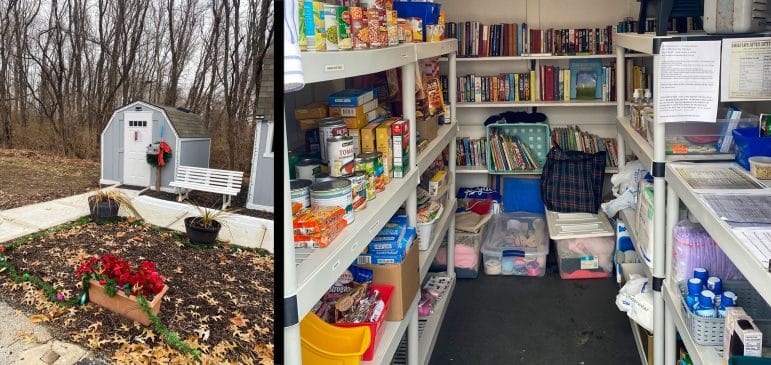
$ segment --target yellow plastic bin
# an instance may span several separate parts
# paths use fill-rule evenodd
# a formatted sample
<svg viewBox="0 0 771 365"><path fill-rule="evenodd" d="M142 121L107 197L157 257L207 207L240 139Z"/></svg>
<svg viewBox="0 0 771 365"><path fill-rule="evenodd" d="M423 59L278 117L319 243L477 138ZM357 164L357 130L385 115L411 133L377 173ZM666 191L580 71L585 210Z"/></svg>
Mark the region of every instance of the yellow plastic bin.
<svg viewBox="0 0 771 365"><path fill-rule="evenodd" d="M351 327L336 327L325 322L313 313L309 313L300 323L300 329L302 344L302 359L304 364L323 365L359 365L362 356L369 346L371 338L369 326Z"/></svg>

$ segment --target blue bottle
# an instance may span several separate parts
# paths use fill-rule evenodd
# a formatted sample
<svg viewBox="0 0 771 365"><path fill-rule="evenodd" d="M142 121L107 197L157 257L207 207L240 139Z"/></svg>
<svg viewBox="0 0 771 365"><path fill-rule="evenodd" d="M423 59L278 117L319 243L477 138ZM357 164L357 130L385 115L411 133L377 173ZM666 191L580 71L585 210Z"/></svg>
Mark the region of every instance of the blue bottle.
<svg viewBox="0 0 771 365"><path fill-rule="evenodd" d="M705 268L694 268L693 277L698 278L702 280L702 284L705 285L708 278L709 277L708 272Z"/></svg>
<svg viewBox="0 0 771 365"><path fill-rule="evenodd" d="M718 318L725 318L726 310L727 307L732 307L736 306L737 297L736 294L730 291L723 292L719 308L718 309Z"/></svg>
<svg viewBox="0 0 771 365"><path fill-rule="evenodd" d="M689 310L693 311L695 306L699 299L699 295L702 290L702 280L699 278L690 278L687 284L687 294L685 300L687 306Z"/></svg>
<svg viewBox="0 0 771 365"><path fill-rule="evenodd" d="M713 277L709 277L705 283L706 285L706 289L714 293L715 296L714 301L716 307L719 305L723 291L721 279L717 277L711 276Z"/></svg>
<svg viewBox="0 0 771 365"><path fill-rule="evenodd" d="M715 294L708 290L703 290L699 296L699 300L696 306L694 311L695 315L706 318L717 318L717 313L714 306L714 300Z"/></svg>

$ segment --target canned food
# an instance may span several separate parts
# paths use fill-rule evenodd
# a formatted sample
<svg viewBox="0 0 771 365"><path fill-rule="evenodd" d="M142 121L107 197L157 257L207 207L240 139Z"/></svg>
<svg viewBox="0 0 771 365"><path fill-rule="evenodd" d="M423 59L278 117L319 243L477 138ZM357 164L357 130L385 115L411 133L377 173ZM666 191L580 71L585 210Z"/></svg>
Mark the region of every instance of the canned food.
<svg viewBox="0 0 771 365"><path fill-rule="evenodd" d="M353 138L349 136L338 136L327 139L327 152L329 171L330 176L339 177L350 174L354 171L354 153Z"/></svg>
<svg viewBox="0 0 771 365"><path fill-rule="evenodd" d="M327 154L327 142L329 138L347 135L347 126L343 119L335 117L329 117L319 120L319 133L320 145L321 159L325 162L329 161Z"/></svg>
<svg viewBox="0 0 771 365"><path fill-rule="evenodd" d="M351 181L344 179L334 179L329 181L317 182L310 186L310 191L311 207L325 207L336 206L344 209L346 211L344 218L349 225L354 222L353 202L352 195Z"/></svg>
<svg viewBox="0 0 771 365"><path fill-rule="evenodd" d="M338 34L338 46L340 50L348 50L352 49L351 24L351 18L350 11L348 6L341 6L337 8Z"/></svg>
<svg viewBox="0 0 771 365"><path fill-rule="evenodd" d="M324 21L325 29L326 51L335 51L339 49L338 44L338 38L339 26L337 14L338 9L338 5L328 4L324 4Z"/></svg>
<svg viewBox="0 0 771 365"><path fill-rule="evenodd" d="M300 179L313 181L314 175L320 172L320 167L322 162L318 159L312 158L306 158L299 160L295 167L297 179Z"/></svg>
<svg viewBox="0 0 771 365"><path fill-rule="evenodd" d="M334 177L329 176L329 174L325 172L320 172L314 175L314 183L336 180L336 178Z"/></svg>
<svg viewBox="0 0 771 365"><path fill-rule="evenodd" d="M297 179L296 174L296 166L300 159L300 158L294 151L290 150L288 152L288 160L289 170L290 180L294 180Z"/></svg>
<svg viewBox="0 0 771 365"><path fill-rule="evenodd" d="M312 180L299 179L301 180L290 180L290 197L291 201L292 213L294 215L300 210L306 208L310 206L310 195L309 188L312 184Z"/></svg>
<svg viewBox="0 0 771 365"><path fill-rule="evenodd" d="M356 170L364 172L366 174L368 182L367 189L367 200L374 200L378 191L383 191L384 189L385 182L383 178L383 169L379 159L382 158L382 153L378 152L373 152L371 153L363 153L356 160Z"/></svg>
<svg viewBox="0 0 771 365"><path fill-rule="evenodd" d="M366 208L367 196L367 187L368 183L366 173L362 171L356 171L353 173L344 177L351 181L352 187L352 197L353 201L352 203L354 211L358 211L362 210Z"/></svg>
<svg viewBox="0 0 771 365"><path fill-rule="evenodd" d="M412 42L423 42L423 20L420 18L413 17L411 18L407 18L407 22L410 26L412 33Z"/></svg>

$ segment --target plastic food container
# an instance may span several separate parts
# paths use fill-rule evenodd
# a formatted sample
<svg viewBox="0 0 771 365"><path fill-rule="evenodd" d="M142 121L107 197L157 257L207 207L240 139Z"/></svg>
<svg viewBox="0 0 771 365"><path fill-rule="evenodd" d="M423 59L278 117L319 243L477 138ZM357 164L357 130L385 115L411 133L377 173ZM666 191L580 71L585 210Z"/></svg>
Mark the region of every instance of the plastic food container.
<svg viewBox="0 0 771 365"><path fill-rule="evenodd" d="M481 249L483 256L484 270L487 275L543 276L545 272L546 257L549 251L549 240L545 216L526 212L518 212L514 213L502 213L495 216L489 224L488 231Z"/></svg>
<svg viewBox="0 0 771 365"><path fill-rule="evenodd" d="M750 169L751 175L761 180L771 180L771 157L767 156L754 156L749 158ZM768 142L771 143L771 138Z"/></svg>
<svg viewBox="0 0 771 365"><path fill-rule="evenodd" d="M359 365L362 356L370 346L371 340L370 326L361 326L349 328L337 327L325 322L313 313L309 313L300 323L300 328L302 347L302 358L304 363L318 365Z"/></svg>
<svg viewBox="0 0 771 365"><path fill-rule="evenodd" d="M608 236L604 237L597 237L555 240L558 257L558 264L560 271L560 277L563 279L576 279L603 278L607 277L611 274L613 267L614 245L615 241L613 236Z"/></svg>
<svg viewBox="0 0 771 365"><path fill-rule="evenodd" d="M428 250L431 243L433 230L436 225L437 221L441 218L443 213L444 207L442 206L437 213L435 217L431 222L421 223L420 222L416 223L416 227L417 235L419 243L419 251Z"/></svg>

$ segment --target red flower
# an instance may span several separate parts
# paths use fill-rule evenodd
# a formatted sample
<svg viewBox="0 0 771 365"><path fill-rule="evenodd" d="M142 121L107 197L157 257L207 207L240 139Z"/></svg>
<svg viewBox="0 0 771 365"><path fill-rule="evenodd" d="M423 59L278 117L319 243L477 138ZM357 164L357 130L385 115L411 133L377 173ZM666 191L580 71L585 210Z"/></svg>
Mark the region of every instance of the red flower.
<svg viewBox="0 0 771 365"><path fill-rule="evenodd" d="M2 246L0 246L0 253L2 253L6 251L6 248Z"/></svg>
<svg viewBox="0 0 771 365"><path fill-rule="evenodd" d="M102 280L99 280L100 285L104 285L106 284L106 280L104 279L100 279Z"/></svg>
<svg viewBox="0 0 771 365"><path fill-rule="evenodd" d="M92 257L81 263L76 271L78 277L88 274L92 275L97 274L99 278L103 278L99 281L103 286L106 282L106 278L115 280L118 287L122 288L126 285L130 285L131 289L131 294L142 294L146 296L157 294L163 289L165 278L157 272L155 263L151 261L145 261L139 264L137 269L129 262L123 260L118 257L106 254L101 257Z"/></svg>

